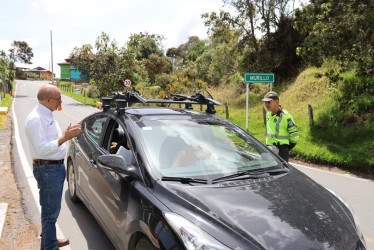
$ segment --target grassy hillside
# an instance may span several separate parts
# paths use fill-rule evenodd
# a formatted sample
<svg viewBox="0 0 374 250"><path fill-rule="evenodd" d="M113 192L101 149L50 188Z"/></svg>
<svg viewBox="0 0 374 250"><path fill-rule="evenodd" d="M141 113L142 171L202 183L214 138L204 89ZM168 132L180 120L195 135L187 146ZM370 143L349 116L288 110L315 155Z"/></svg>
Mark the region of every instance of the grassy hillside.
<svg viewBox="0 0 374 250"><path fill-rule="evenodd" d="M373 107L374 101L368 97L363 102L361 94L350 100L343 99L347 86L352 86L357 79L352 71L341 74L342 78L333 84L330 78L325 76L325 72L331 69L331 65L327 65L321 68L310 67L303 71L297 78L290 82L273 88L280 96L280 104L293 115L300 132L300 139L297 145L291 152L294 157L315 163L331 164L342 168L370 172L374 172L374 122ZM226 88L209 89L211 94L222 103L229 102L229 119L243 128L247 127L245 121L245 86L226 86ZM258 139L265 143L264 129L265 130L262 111L263 104L261 100L263 96L269 89L269 85L264 84L251 85L249 104L249 119L248 130ZM308 104L313 107L314 119L314 126L309 125ZM217 107L217 114L225 118L225 107ZM365 109L358 110L355 106L361 105Z"/></svg>
<svg viewBox="0 0 374 250"><path fill-rule="evenodd" d="M319 68L309 67L299 74L297 78L281 85L276 84L273 88L280 96L280 104L292 114L299 129L300 138L298 143L291 153L293 157L314 163L319 163L337 166L345 169L362 171L368 173L374 173L374 93L374 77L364 78L356 77L354 72L350 71L341 74L341 79L334 73L338 72L332 63ZM246 108L246 86L238 84L227 84L227 85L208 89L214 98L223 104L227 102L229 109L229 120L246 129ZM269 84L251 84L249 95L249 115L248 131L261 141L265 143L263 112L264 105L261 100L269 88ZM82 102L94 104L93 99L76 96L74 92L61 90L65 93ZM309 124L308 104L312 105L314 117L314 127ZM218 116L226 117L224 105L220 107L216 107Z"/></svg>

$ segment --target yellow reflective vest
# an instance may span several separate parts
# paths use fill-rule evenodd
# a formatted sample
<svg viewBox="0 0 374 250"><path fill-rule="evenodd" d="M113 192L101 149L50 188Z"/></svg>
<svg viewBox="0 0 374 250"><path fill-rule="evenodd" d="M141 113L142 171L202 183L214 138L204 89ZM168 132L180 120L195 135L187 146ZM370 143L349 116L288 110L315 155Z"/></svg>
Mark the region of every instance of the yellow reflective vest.
<svg viewBox="0 0 374 250"><path fill-rule="evenodd" d="M299 138L298 130L292 116L286 110L281 107L279 111L273 116L271 112L267 112L266 117L266 129L265 133L266 139L266 145L275 145L279 143L281 145L285 144L289 145L291 143L296 143Z"/></svg>

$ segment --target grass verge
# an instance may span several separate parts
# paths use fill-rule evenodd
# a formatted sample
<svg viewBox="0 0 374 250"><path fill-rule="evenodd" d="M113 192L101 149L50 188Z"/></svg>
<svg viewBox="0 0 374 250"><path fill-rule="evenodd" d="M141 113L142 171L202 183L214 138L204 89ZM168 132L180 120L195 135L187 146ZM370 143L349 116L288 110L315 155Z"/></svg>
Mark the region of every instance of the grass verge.
<svg viewBox="0 0 374 250"><path fill-rule="evenodd" d="M9 110L10 106L12 102L12 96L11 98L10 94L6 94L5 97L2 97L1 102L1 107L7 107L9 112ZM3 129L7 128L7 115L0 115L0 129Z"/></svg>
<svg viewBox="0 0 374 250"><path fill-rule="evenodd" d="M91 98L80 95L77 95L73 92L68 91L64 90L61 90L62 93L71 97L75 100L88 105L95 106L97 101L96 99Z"/></svg>

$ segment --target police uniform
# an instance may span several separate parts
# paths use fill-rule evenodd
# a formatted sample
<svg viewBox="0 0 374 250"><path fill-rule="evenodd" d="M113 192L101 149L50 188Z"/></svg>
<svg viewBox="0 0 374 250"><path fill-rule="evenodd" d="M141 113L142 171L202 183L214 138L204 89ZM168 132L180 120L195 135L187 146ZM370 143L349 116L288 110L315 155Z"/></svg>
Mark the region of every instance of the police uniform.
<svg viewBox="0 0 374 250"><path fill-rule="evenodd" d="M266 128L265 132L266 140L266 144L276 146L279 150L279 156L288 162L289 156L289 152L296 144L299 138L298 130L296 125L291 114L280 106L279 111L273 115L269 110L266 115ZM278 95L274 92L269 92L264 97L263 101L273 100L278 100Z"/></svg>

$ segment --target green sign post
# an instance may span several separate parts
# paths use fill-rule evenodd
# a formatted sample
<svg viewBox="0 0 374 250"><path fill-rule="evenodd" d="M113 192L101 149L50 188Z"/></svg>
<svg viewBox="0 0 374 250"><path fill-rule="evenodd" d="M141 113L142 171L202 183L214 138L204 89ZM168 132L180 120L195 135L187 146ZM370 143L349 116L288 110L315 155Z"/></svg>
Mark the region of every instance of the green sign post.
<svg viewBox="0 0 374 250"><path fill-rule="evenodd" d="M245 73L244 77L244 81L246 84L246 108L246 129L248 132L248 107L249 89L248 84L251 83L270 83L270 91L272 91L272 83L274 83L274 74L272 73Z"/></svg>
<svg viewBox="0 0 374 250"><path fill-rule="evenodd" d="M272 73L245 73L245 83L274 83L274 74Z"/></svg>

